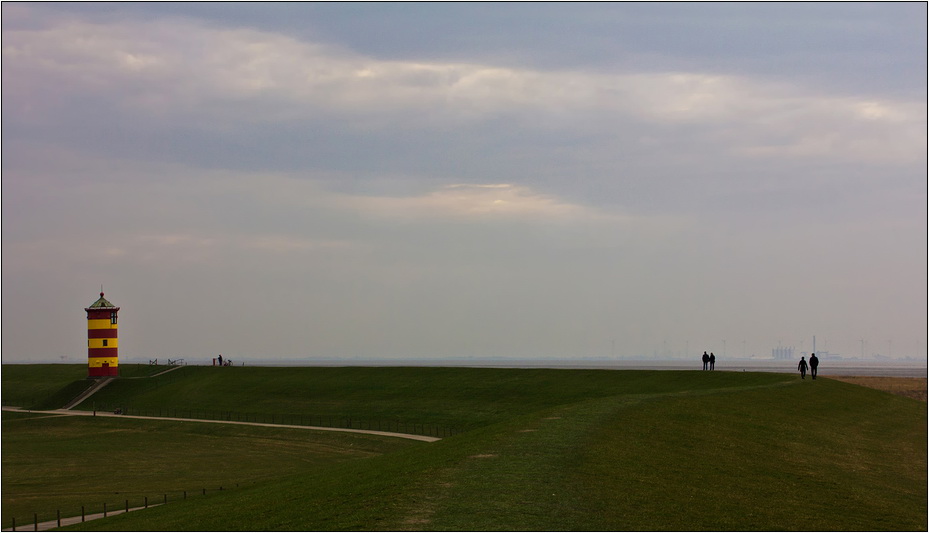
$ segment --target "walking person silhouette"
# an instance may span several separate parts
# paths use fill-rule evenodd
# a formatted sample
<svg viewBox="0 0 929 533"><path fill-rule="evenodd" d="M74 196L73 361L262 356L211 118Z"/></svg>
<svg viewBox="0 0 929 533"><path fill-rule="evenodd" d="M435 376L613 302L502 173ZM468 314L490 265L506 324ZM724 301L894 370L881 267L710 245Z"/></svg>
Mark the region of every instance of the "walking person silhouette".
<svg viewBox="0 0 929 533"><path fill-rule="evenodd" d="M819 361L815 354L816 353L812 353L809 361L810 373L813 380L815 380L817 375L818 363Z"/></svg>
<svg viewBox="0 0 929 533"><path fill-rule="evenodd" d="M801 378L804 379L807 371L808 365L804 357L801 357L801 359L798 365L798 370L799 370L801 374Z"/></svg>
<svg viewBox="0 0 929 533"><path fill-rule="evenodd" d="M703 366L703 370L707 370L708 368L708 364L710 359L709 356L706 351L705 351L703 355L702 356Z"/></svg>

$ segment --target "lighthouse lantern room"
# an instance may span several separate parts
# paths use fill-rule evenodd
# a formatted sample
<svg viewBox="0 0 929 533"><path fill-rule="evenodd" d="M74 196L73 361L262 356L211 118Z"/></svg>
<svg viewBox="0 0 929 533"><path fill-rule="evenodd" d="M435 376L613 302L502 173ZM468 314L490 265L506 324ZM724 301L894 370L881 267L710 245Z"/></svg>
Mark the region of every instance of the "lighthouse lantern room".
<svg viewBox="0 0 929 533"><path fill-rule="evenodd" d="M104 298L104 293L100 292L99 299L86 308L88 325L88 378L118 376L117 314L120 309Z"/></svg>

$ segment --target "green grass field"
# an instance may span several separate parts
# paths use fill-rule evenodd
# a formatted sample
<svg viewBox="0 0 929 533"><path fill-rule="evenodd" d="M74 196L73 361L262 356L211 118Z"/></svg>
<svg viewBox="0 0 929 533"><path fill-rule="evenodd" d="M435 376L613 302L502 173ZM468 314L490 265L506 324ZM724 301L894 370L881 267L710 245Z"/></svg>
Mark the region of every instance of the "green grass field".
<svg viewBox="0 0 929 533"><path fill-rule="evenodd" d="M340 417L456 427L458 432L434 444L377 436L307 430L93 417L54 417L3 412L3 525L30 523L35 512L43 519L80 513L80 506L119 508L168 497L170 504L71 527L89 530L921 530L927 529L927 420L925 403L828 379L802 381L793 375L739 372L425 368L188 368L153 378L119 379L92 398L96 405L129 405L139 409L185 410L207 405L218 411ZM10 373L3 367L4 404L16 397L38 404L84 377L55 368L54 387L36 375L50 369L38 366Z"/></svg>

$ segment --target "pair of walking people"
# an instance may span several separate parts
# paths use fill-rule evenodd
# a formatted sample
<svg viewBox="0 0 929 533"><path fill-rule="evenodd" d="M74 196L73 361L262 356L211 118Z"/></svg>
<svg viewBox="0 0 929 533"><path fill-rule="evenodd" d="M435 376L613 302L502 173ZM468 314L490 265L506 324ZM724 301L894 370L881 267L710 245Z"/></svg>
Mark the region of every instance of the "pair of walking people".
<svg viewBox="0 0 929 533"><path fill-rule="evenodd" d="M801 378L804 380L808 367L813 380L815 380L817 375L818 369L818 359L815 355L815 353L811 353L809 364L803 356L798 364L798 369L801 374Z"/></svg>
<svg viewBox="0 0 929 533"><path fill-rule="evenodd" d="M713 353L707 354L706 350L702 356L703 366L703 370L715 370L715 365L716 358Z"/></svg>

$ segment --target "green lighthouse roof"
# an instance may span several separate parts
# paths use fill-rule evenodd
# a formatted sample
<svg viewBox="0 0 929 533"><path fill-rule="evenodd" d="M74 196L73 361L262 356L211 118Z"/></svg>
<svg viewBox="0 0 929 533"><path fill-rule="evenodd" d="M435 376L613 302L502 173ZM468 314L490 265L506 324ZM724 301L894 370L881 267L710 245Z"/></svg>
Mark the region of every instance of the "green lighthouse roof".
<svg viewBox="0 0 929 533"><path fill-rule="evenodd" d="M100 294L100 298L97 300L86 309L118 308L110 302L104 298L104 294L102 291Z"/></svg>

